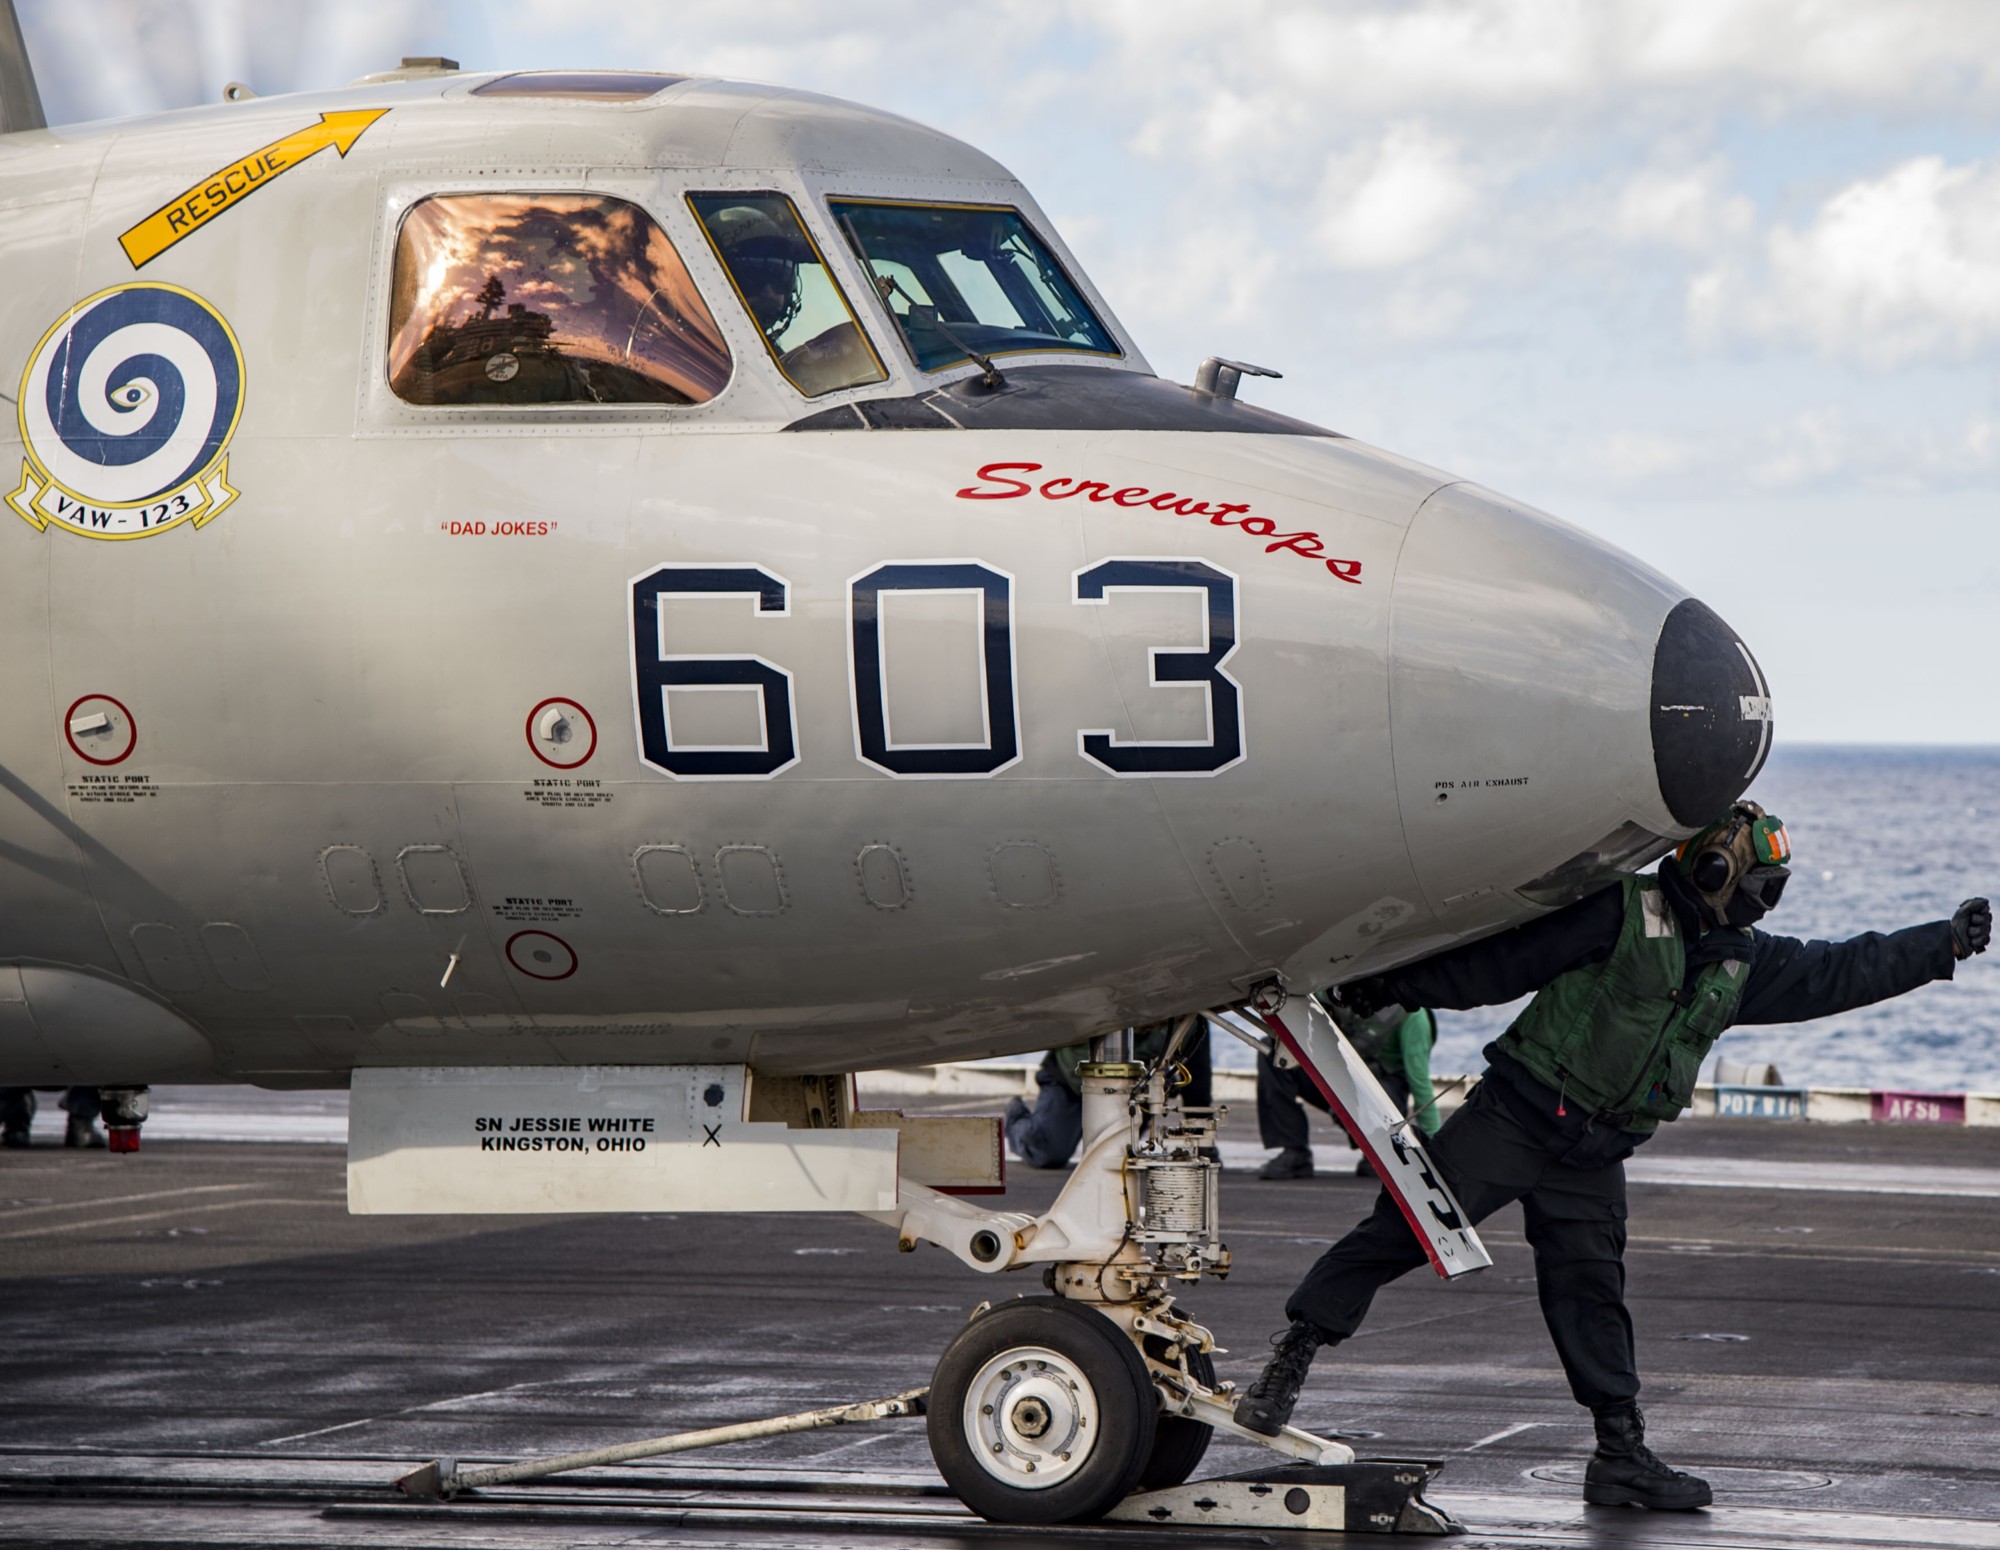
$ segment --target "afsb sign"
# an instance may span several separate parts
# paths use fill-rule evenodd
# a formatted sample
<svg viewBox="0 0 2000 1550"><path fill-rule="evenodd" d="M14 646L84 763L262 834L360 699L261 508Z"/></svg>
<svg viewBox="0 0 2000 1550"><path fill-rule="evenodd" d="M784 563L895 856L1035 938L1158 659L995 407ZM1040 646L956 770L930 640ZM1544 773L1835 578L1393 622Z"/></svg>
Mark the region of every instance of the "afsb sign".
<svg viewBox="0 0 2000 1550"><path fill-rule="evenodd" d="M1900 1123L1964 1124L1966 1115L1966 1100L1963 1094L1946 1094L1876 1091L1871 1094L1871 1119L1877 1122Z"/></svg>

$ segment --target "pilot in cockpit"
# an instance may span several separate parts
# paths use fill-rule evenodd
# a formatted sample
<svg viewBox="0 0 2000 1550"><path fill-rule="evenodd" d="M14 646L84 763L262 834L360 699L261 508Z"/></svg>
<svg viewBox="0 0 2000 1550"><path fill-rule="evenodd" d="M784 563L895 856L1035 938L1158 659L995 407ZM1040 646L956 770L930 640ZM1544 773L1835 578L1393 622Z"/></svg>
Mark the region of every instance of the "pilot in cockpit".
<svg viewBox="0 0 2000 1550"><path fill-rule="evenodd" d="M777 194L751 193L738 196L696 195L693 204L727 272L785 376L807 397L884 378L885 372L826 273L822 256L800 223L790 201Z"/></svg>
<svg viewBox="0 0 2000 1550"><path fill-rule="evenodd" d="M818 261L801 234L782 231L772 216L752 202L726 204L709 215L706 224L761 331L771 339L782 335L800 311L799 264Z"/></svg>

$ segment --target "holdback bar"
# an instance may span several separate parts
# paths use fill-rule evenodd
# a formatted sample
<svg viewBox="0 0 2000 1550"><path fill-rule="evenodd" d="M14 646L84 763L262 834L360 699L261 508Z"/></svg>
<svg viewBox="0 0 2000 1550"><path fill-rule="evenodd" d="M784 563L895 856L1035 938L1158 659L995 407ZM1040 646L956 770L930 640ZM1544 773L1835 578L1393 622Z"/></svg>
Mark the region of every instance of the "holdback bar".
<svg viewBox="0 0 2000 1550"><path fill-rule="evenodd" d="M407 1495L446 1500L465 1490L545 1477L555 1474L721 1445L834 1427L857 1422L923 1415L929 1388L920 1388L882 1399L819 1409L762 1420L669 1435L542 1459L461 1471L452 1459L437 1459L396 1480L397 1487Z"/></svg>

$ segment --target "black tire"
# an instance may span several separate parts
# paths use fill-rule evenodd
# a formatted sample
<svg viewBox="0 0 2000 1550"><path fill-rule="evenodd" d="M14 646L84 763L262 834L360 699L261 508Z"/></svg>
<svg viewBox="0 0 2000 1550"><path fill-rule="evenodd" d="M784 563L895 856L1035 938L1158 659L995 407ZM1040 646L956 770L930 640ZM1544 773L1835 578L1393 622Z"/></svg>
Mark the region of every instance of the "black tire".
<svg viewBox="0 0 2000 1550"><path fill-rule="evenodd" d="M966 1326L943 1354L934 1373L927 1409L927 1429L934 1461L947 1484L968 1507L993 1522L1041 1524L1094 1520L1129 1495L1153 1453L1159 1417L1156 1398L1137 1348L1119 1327L1092 1309L1049 1296L1004 1303ZM1057 1467L1066 1472L1053 1484L1037 1485L1021 1461L1031 1457L993 1409L967 1417L967 1401L976 1380L998 1395L1016 1380L980 1375L1014 1367L1013 1351L1021 1351L1020 1384L1059 1385L1072 1391L1085 1426L1072 1432L1079 1445ZM1030 1353L1035 1347L1052 1354L1075 1373L1071 1379ZM1010 1424L1035 1402L1006 1399ZM987 1426L1006 1441L988 1442L972 1427ZM990 1451L1008 1463L988 1467L984 1455ZM1059 1415L1052 1424L1068 1426Z"/></svg>
<svg viewBox="0 0 2000 1550"><path fill-rule="evenodd" d="M1182 1484L1190 1478L1204 1456L1214 1436L1213 1430L1208 1424L1188 1417L1163 1415L1158 1418L1154 1447L1142 1469L1136 1486L1137 1490L1161 1490ZM1210 1389L1215 1387L1218 1376L1211 1356L1208 1352L1191 1351L1186 1364L1191 1377Z"/></svg>

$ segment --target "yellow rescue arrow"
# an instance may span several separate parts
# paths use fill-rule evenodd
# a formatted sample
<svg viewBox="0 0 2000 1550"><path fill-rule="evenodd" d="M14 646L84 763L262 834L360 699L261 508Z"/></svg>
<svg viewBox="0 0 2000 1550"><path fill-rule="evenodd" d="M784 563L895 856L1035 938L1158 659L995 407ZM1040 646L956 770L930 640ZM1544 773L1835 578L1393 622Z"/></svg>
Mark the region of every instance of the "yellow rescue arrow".
<svg viewBox="0 0 2000 1550"><path fill-rule="evenodd" d="M343 159L361 135L389 110L344 110L322 114L318 122L262 147L211 174L121 235L120 241L135 269L143 266L292 167L332 145Z"/></svg>

